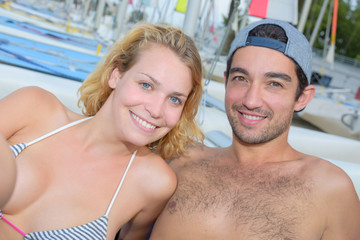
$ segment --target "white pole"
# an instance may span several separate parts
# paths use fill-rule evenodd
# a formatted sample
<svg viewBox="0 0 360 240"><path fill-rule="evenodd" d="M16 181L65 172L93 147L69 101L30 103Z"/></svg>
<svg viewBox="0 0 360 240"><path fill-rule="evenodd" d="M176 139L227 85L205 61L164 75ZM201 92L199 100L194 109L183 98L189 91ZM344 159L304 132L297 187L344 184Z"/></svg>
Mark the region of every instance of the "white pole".
<svg viewBox="0 0 360 240"><path fill-rule="evenodd" d="M186 34L191 37L194 38L194 36L196 31L197 21L199 16L201 4L201 0L188 0L187 5L186 13L183 26L183 30L185 33Z"/></svg>
<svg viewBox="0 0 360 240"><path fill-rule="evenodd" d="M316 23L310 39L310 44L312 47L314 43L322 21L326 8L328 5L328 0L324 0L322 7L320 12Z"/></svg>
<svg viewBox="0 0 360 240"><path fill-rule="evenodd" d="M115 37L114 41L118 40L121 34L124 29L125 20L126 16L126 12L129 0L120 0L120 2L118 6L118 9L116 17L117 21L117 28L114 35Z"/></svg>
<svg viewBox="0 0 360 240"><path fill-rule="evenodd" d="M332 16L331 17L333 8L333 3L334 2L330 3L328 14L327 24L325 36L323 51L323 58L325 61L326 57L326 53L329 43L329 39L330 39L329 35L331 26Z"/></svg>
<svg viewBox="0 0 360 240"><path fill-rule="evenodd" d="M84 21L89 12L90 0L85 0L82 13L82 20Z"/></svg>
<svg viewBox="0 0 360 240"><path fill-rule="evenodd" d="M233 29L235 32L236 35L238 31L244 28L247 21L249 14L249 10L248 12L251 2L253 1L251 0L247 0L246 3L245 11L244 13L240 24L240 28L239 28L235 30ZM238 12L238 6L236 9L235 6L233 10L235 15L234 16L237 22L238 14L237 16ZM239 5L240 4L236 5L239 6ZM233 24L232 22L231 24Z"/></svg>
<svg viewBox="0 0 360 240"><path fill-rule="evenodd" d="M166 1L166 3L162 9L159 19L160 19L159 22L161 23L165 23L165 19L167 15L168 10L170 2L171 1Z"/></svg>
<svg viewBox="0 0 360 240"><path fill-rule="evenodd" d="M206 16L203 25L201 37L199 43L199 49L201 49L203 44L206 32L210 30L208 29L209 25L209 22L210 14L212 10L212 8L213 0L210 0L210 5L206 13ZM202 12L202 13L203 15L205 11L205 6ZM205 2L205 5L207 8L207 2Z"/></svg>
<svg viewBox="0 0 360 240"><path fill-rule="evenodd" d="M298 30L301 32L303 32L306 22L311 5L312 0L306 0L304 3L301 14L300 21L298 26Z"/></svg>
<svg viewBox="0 0 360 240"><path fill-rule="evenodd" d="M95 29L99 29L98 28L101 22L101 20L103 17L104 10L106 1L104 0L98 0L98 3L96 12L95 25Z"/></svg>
<svg viewBox="0 0 360 240"><path fill-rule="evenodd" d="M73 2L73 0L66 0L65 3L65 9L67 13L70 13L71 11L72 6Z"/></svg>

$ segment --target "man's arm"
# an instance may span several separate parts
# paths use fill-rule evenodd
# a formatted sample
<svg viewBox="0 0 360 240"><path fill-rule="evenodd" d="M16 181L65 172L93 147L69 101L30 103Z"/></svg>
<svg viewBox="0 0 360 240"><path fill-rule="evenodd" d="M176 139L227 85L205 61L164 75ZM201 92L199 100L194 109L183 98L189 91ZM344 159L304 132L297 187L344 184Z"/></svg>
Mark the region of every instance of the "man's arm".
<svg viewBox="0 0 360 240"><path fill-rule="evenodd" d="M356 192L353 184L347 173L340 171L332 175L333 179L330 181L332 185L331 190L328 196L328 212L327 227L321 240L336 240L340 239L355 240L360 240L360 201Z"/></svg>

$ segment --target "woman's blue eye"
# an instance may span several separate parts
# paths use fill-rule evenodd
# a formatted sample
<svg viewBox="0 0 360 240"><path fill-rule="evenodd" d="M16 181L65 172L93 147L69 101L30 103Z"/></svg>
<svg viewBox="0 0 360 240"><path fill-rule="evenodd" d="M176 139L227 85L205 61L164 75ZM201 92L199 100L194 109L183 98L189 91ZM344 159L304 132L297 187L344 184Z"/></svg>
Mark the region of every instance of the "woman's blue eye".
<svg viewBox="0 0 360 240"><path fill-rule="evenodd" d="M151 88L151 85L147 83L141 83L141 84L144 88L149 89Z"/></svg>
<svg viewBox="0 0 360 240"><path fill-rule="evenodd" d="M170 97L170 100L175 103L181 103L179 99L176 97Z"/></svg>

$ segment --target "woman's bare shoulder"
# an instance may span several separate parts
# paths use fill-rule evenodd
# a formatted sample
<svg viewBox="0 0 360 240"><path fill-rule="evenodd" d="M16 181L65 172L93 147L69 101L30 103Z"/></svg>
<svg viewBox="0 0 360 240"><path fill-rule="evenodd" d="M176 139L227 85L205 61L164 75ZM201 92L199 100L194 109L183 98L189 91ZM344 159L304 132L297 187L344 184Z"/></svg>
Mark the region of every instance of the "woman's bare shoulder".
<svg viewBox="0 0 360 240"><path fill-rule="evenodd" d="M26 87L17 90L12 93L0 101L2 102L1 107L15 109L14 114L19 114L23 113L32 118L36 118L37 114L41 114L44 110L48 113L54 111L59 108L63 106L60 100L52 93L46 90L39 87L34 86Z"/></svg>
<svg viewBox="0 0 360 240"><path fill-rule="evenodd" d="M7 117L0 120L0 132L8 139L21 131L21 135L31 135L30 129L36 132L38 128L48 130L53 128L57 125L56 121L61 121L65 122L64 119L69 115L69 111L54 94L39 87L32 86L26 87L17 90L1 100L0 101L0 114ZM51 126L53 122L54 126Z"/></svg>
<svg viewBox="0 0 360 240"><path fill-rule="evenodd" d="M148 193L150 197L159 198L166 198L170 197L175 190L177 182L176 176L171 167L167 164L165 160L159 156L151 152L147 152L143 155L141 151L137 156L138 158L137 169L137 173L141 175L142 179L141 183L144 188L144 194ZM146 182L146 184L143 183Z"/></svg>

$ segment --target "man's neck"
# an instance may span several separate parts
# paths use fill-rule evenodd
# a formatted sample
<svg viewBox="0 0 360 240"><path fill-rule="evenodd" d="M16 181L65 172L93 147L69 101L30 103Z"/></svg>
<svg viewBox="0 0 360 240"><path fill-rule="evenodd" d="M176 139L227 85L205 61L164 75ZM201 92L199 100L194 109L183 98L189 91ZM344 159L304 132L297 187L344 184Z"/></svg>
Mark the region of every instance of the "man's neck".
<svg viewBox="0 0 360 240"><path fill-rule="evenodd" d="M301 154L295 150L291 147L287 140L288 134L283 134L277 138L267 142L258 144L251 144L243 142L236 138L236 136L233 136L233 143L231 147L232 151L235 155L237 159L240 163L248 163L259 164L271 162L281 162L285 161L298 160Z"/></svg>

